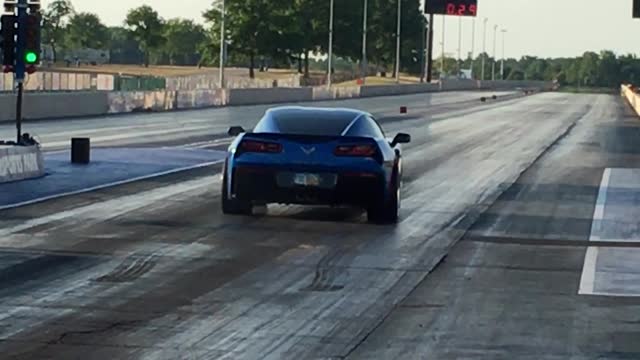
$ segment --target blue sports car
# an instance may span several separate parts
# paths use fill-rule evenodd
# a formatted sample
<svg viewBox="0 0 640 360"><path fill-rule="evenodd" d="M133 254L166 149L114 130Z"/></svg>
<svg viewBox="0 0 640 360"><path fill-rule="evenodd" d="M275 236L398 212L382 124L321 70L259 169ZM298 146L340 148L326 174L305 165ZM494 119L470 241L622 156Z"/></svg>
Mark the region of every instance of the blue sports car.
<svg viewBox="0 0 640 360"><path fill-rule="evenodd" d="M271 203L308 205L355 206L366 209L369 221L377 223L392 223L397 221L400 204L400 191L402 183L402 153L401 144L411 142L410 135L401 133L389 140L372 115L366 112L349 109L296 107L279 107L268 110L252 131L248 133L240 127L232 127L228 134L236 137L229 148L223 171L222 192L222 209L225 214L251 214L254 205Z"/></svg>

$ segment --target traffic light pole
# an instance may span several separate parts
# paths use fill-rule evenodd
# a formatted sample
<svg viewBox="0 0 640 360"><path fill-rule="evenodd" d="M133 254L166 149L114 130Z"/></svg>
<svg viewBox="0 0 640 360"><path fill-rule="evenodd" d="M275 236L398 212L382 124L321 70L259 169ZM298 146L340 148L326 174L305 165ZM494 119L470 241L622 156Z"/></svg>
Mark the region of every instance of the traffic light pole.
<svg viewBox="0 0 640 360"><path fill-rule="evenodd" d="M22 141L22 120L23 86L23 82L19 80L17 87L18 92L17 96L16 107L16 120L17 140L17 144L20 144Z"/></svg>
<svg viewBox="0 0 640 360"><path fill-rule="evenodd" d="M28 5L27 0L19 0L17 5L18 25L18 31L16 53L15 80L17 84L16 119L16 128L17 136L16 140L17 144L22 144L22 115L23 101L24 83L26 68L25 59L24 59L26 44L26 28L28 12L27 14Z"/></svg>

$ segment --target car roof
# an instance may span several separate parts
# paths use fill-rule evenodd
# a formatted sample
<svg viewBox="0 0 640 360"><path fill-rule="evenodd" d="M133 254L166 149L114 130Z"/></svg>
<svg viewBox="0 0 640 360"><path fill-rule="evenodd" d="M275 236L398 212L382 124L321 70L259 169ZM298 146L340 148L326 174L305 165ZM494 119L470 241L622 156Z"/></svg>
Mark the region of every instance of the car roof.
<svg viewBox="0 0 640 360"><path fill-rule="evenodd" d="M361 116L372 116L367 112L355 109L345 108L312 107L296 106L282 106L276 107L267 110L267 114L276 118L280 115L291 115L295 114L302 115L320 115L324 114L331 115L331 118L350 118L353 120Z"/></svg>

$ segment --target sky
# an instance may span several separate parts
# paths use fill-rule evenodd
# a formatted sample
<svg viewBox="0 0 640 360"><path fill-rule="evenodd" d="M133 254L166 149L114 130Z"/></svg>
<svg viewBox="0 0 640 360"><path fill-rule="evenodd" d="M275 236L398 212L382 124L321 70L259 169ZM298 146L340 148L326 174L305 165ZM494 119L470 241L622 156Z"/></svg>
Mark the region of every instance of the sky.
<svg viewBox="0 0 640 360"><path fill-rule="evenodd" d="M580 55L586 51L612 50L619 54L640 53L640 42L634 40L640 33L640 19L631 19L632 0L478 0L478 17L475 22L475 54L482 50L483 36L483 19L488 18L487 29L486 48L489 53L493 53L493 26L498 25L496 52L497 57L502 57L502 28L508 31L504 33L505 53L506 57L520 57L524 55L530 55L542 57L570 57ZM107 1L87 0L72 0L76 10L97 13L107 25L121 25L126 14L130 8L145 4L152 6L165 18L180 17L193 19L202 23L202 12L212 4L213 0L111 0ZM455 17L446 17L444 33L445 37L444 46L446 53L455 56L458 52L459 27L460 19ZM468 54L472 49L472 37L473 22L471 18L462 18L462 54ZM434 55L439 56L442 52L442 16L436 16L434 39ZM43 0L43 6L47 6L50 0Z"/></svg>

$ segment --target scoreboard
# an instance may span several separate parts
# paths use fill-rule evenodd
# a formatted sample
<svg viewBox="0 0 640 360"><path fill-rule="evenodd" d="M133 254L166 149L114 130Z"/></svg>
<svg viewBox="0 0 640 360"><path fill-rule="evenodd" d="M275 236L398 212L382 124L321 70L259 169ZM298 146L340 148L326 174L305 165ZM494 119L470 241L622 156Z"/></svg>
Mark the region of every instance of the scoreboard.
<svg viewBox="0 0 640 360"><path fill-rule="evenodd" d="M426 0L425 9L425 13L429 14L461 16L470 16L474 17L477 16L478 7L477 6L477 0Z"/></svg>

